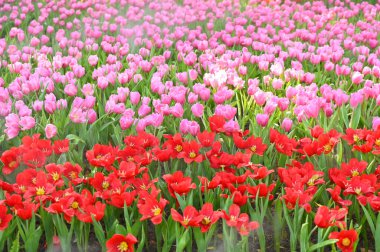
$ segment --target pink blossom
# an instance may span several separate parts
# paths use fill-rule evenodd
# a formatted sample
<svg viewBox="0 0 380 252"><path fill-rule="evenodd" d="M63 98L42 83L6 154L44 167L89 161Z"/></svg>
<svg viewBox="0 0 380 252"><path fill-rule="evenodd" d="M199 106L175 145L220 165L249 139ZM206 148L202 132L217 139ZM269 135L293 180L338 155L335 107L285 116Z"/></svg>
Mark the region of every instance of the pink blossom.
<svg viewBox="0 0 380 252"><path fill-rule="evenodd" d="M119 122L122 129L125 130L129 128L130 128L134 121L133 117L128 116L124 115L120 118L120 121Z"/></svg>
<svg viewBox="0 0 380 252"><path fill-rule="evenodd" d="M220 104L216 106L215 111L215 115L219 115L223 116L226 120L232 120L235 116L237 112L237 108L233 107L230 105L222 105Z"/></svg>
<svg viewBox="0 0 380 252"><path fill-rule="evenodd" d="M98 87L103 90L108 87L109 83L108 79L106 77L102 76L98 78L97 83Z"/></svg>
<svg viewBox="0 0 380 252"><path fill-rule="evenodd" d="M87 119L86 117L86 113L80 108L72 108L72 109L69 116L71 121L75 123L85 123Z"/></svg>
<svg viewBox="0 0 380 252"><path fill-rule="evenodd" d="M35 102L34 100L32 107L33 107L33 111L34 110L37 112L42 110L43 106L43 101L37 100Z"/></svg>
<svg viewBox="0 0 380 252"><path fill-rule="evenodd" d="M181 118L183 116L184 112L184 110L181 104L180 103L176 103L173 107L170 108L170 111L172 115L178 118Z"/></svg>
<svg viewBox="0 0 380 252"><path fill-rule="evenodd" d="M281 128L283 129L287 132L289 132L291 130L292 126L293 123L291 119L287 118L284 118L283 123L282 121Z"/></svg>
<svg viewBox="0 0 380 252"><path fill-rule="evenodd" d="M45 128L45 134L46 138L48 138L49 139L54 137L57 133L57 127L53 124L47 124Z"/></svg>
<svg viewBox="0 0 380 252"><path fill-rule="evenodd" d="M29 116L25 116L20 118L19 124L21 128L21 130L28 130L34 127L35 125L35 119L33 117Z"/></svg>
<svg viewBox="0 0 380 252"><path fill-rule="evenodd" d="M363 74L362 74L359 72L355 71L355 73L354 71L351 78L353 83L357 85L361 83L363 80Z"/></svg>
<svg viewBox="0 0 380 252"><path fill-rule="evenodd" d="M65 94L67 94L69 96L75 96L77 93L77 89L76 85L72 84L69 84L65 86L64 90Z"/></svg>
<svg viewBox="0 0 380 252"><path fill-rule="evenodd" d="M130 100L133 105L137 105L139 103L140 99L140 97L141 97L139 92L130 92Z"/></svg>
<svg viewBox="0 0 380 252"><path fill-rule="evenodd" d="M98 56L96 55L90 55L88 58L88 63L92 66L93 66L97 65L98 61Z"/></svg>
<svg viewBox="0 0 380 252"><path fill-rule="evenodd" d="M256 120L259 125L263 127L265 127L268 123L269 119L269 115L265 114L257 114L256 116Z"/></svg>
<svg viewBox="0 0 380 252"><path fill-rule="evenodd" d="M138 115L141 117L143 117L150 113L151 111L151 110L150 106L146 105L147 104L142 104L139 109L138 111Z"/></svg>
<svg viewBox="0 0 380 252"><path fill-rule="evenodd" d="M380 117L373 117L372 124L372 128L373 130L377 130L380 126Z"/></svg>
<svg viewBox="0 0 380 252"><path fill-rule="evenodd" d="M191 110L194 116L199 117L201 117L202 116L204 111L204 107L203 105L199 103L196 103L192 105Z"/></svg>

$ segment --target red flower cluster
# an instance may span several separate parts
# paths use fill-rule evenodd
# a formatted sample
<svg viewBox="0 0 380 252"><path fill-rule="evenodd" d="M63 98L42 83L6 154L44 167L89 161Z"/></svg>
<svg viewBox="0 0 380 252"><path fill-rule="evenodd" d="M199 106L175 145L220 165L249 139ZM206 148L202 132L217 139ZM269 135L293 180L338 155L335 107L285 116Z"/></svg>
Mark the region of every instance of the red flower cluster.
<svg viewBox="0 0 380 252"><path fill-rule="evenodd" d="M289 209L293 209L297 204L302 207L308 212L312 211L309 203L312 199L318 188L317 186L324 183L323 177L324 173L321 171L315 171L313 164L308 162L302 165L300 162L293 160L292 164L288 165L287 168L278 168L278 174L280 178L281 182L285 184L285 193L282 198L286 201L286 205Z"/></svg>
<svg viewBox="0 0 380 252"><path fill-rule="evenodd" d="M48 157L54 153L57 155L68 152L69 148L69 140L57 140L53 143L49 140L41 139L39 134L31 136L26 136L21 139L23 144L17 147L13 147L10 149L3 152L0 159L4 165L2 170L3 174L7 175L13 172L18 168L23 168L27 167L35 169L36 168L42 168L45 164Z"/></svg>
<svg viewBox="0 0 380 252"><path fill-rule="evenodd" d="M372 151L373 154L380 154L380 127L378 127L376 131L364 129L355 129L349 128L346 130L346 134L342 137L352 148L353 151L358 151L363 153L367 153Z"/></svg>
<svg viewBox="0 0 380 252"><path fill-rule="evenodd" d="M249 221L249 216L245 213L240 213L240 207L234 204L230 206L229 210L229 214L224 211L214 211L212 203L205 203L199 213L194 206L187 206L184 210L182 215L178 213L175 209L171 208L171 215L174 220L179 223L186 228L191 227L201 227L201 232L207 232L211 226L215 223L221 218L225 219L228 226L235 227L241 235L248 235L250 231L257 229L260 225L258 223L253 221Z"/></svg>
<svg viewBox="0 0 380 252"><path fill-rule="evenodd" d="M263 138L250 135L248 131L223 135L225 119L215 116L210 119L210 131L205 130L190 140L179 134L165 135L163 144L152 134L141 132L134 136L127 136L124 140L125 146L115 146L97 144L85 153L91 168L87 174L79 165L68 162L58 164L47 161L54 158L53 153L59 155L68 151L69 140L55 141L40 139L38 135L23 138L21 146L12 148L2 153L1 160L4 164L3 173L6 175L18 169L14 185L0 180L0 188L5 191L5 199L0 202L0 230L5 229L13 216L26 220L30 219L39 208L52 214L61 214L68 223L74 218L89 224L94 220L100 221L104 217L106 206L118 208L137 206L137 210L140 215L140 221L149 220L155 225L160 224L165 216L167 206L179 206L179 197L188 198L194 190L203 196L216 195L221 199L228 198L232 203L229 211L215 210L211 203L202 204L200 210L191 205L186 206L181 213L174 207L170 211L172 219L186 228L193 227L205 232L220 219L225 220L228 226L236 228L241 235L248 235L250 231L258 228L258 223L250 220L248 214L241 213L241 209L258 198L274 199L276 181L269 183L271 174L275 172L260 164L255 164L250 161L264 156L268 146L264 143ZM311 138L293 139L273 129L269 133L269 139L278 153L297 158L284 167L280 167L275 171L284 190L280 197L285 203L288 209L293 210L297 205L305 209L308 214L312 210L311 202L322 184L328 185L326 189L335 203L335 208L320 206L316 212L314 222L319 228L338 227L343 231L332 233L330 237L339 239L338 247L345 251L351 251L357 239L350 230L346 230L346 219L352 200L356 199L364 206L368 205L376 212L380 212L380 165L372 174L367 170L368 163L354 158L336 168L318 168L311 162L302 161L314 155L325 155L332 152L341 138L354 147L353 151L377 153L377 131L348 129L343 135L334 130L326 132L319 126L310 129ZM112 251L133 251L133 244L138 241L130 236L115 235L106 245ZM151 177L152 167L161 174L162 164L154 166L158 163L168 162L168 166L164 165L165 170L176 162L178 170L172 173L167 173L158 178ZM234 143L234 147L228 149L223 145L226 140ZM325 182L327 175L333 186ZM191 170L184 171L183 166ZM195 162L203 165L194 166Z"/></svg>

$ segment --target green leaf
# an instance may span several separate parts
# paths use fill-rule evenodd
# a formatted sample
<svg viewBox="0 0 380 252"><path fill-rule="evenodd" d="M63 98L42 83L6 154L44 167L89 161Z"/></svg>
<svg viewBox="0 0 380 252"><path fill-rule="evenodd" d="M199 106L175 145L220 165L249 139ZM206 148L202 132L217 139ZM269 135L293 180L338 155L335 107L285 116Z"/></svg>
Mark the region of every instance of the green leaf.
<svg viewBox="0 0 380 252"><path fill-rule="evenodd" d="M143 250L146 240L144 229L144 225L142 228L142 232L141 239L139 242L139 243L138 247L136 251L139 252L141 252Z"/></svg>
<svg viewBox="0 0 380 252"><path fill-rule="evenodd" d="M375 251L380 251L380 238L379 240L380 234L380 213L378 213L376 224L376 231L374 236L375 240Z"/></svg>
<svg viewBox="0 0 380 252"><path fill-rule="evenodd" d="M4 251L4 249L7 239L14 231L17 225L17 222L13 220L12 220L8 227L8 228L3 231L0 231L0 251Z"/></svg>
<svg viewBox="0 0 380 252"><path fill-rule="evenodd" d="M359 104L357 108L355 108L352 114L351 120L350 123L350 127L354 129L356 129L359 123L361 115L361 104Z"/></svg>
<svg viewBox="0 0 380 252"><path fill-rule="evenodd" d="M48 248L53 245L54 227L53 221L52 219L52 215L42 210L41 213L41 218L43 226L45 233L46 240L47 246Z"/></svg>
<svg viewBox="0 0 380 252"><path fill-rule="evenodd" d="M378 227L375 228L374 221L369 212L366 208L365 206L362 206L363 211L366 217L366 219L370 227L372 234L375 236L377 230L376 230ZM376 224L378 224L377 222Z"/></svg>
<svg viewBox="0 0 380 252"><path fill-rule="evenodd" d="M308 242L309 244L308 231L308 224L307 222L302 225L300 235L300 247L301 251L307 251L308 247L309 247Z"/></svg>
<svg viewBox="0 0 380 252"><path fill-rule="evenodd" d="M187 205L186 202L179 194L175 193L176 196L180 206L182 210L183 211Z"/></svg>
<svg viewBox="0 0 380 252"><path fill-rule="evenodd" d="M187 229L183 234L178 243L176 248L176 252L184 251L184 250L186 246L189 241L189 230L191 229Z"/></svg>
<svg viewBox="0 0 380 252"><path fill-rule="evenodd" d="M330 239L332 240L327 240L323 242L316 244L312 245L309 249L310 250L307 250L311 252L326 246L334 244L339 240L337 239Z"/></svg>
<svg viewBox="0 0 380 252"><path fill-rule="evenodd" d="M134 235L138 235L140 233L142 225L142 222L138 221L137 222L133 224L132 228L132 232Z"/></svg>
<svg viewBox="0 0 380 252"><path fill-rule="evenodd" d="M59 215L53 215L53 220L54 226L55 226L58 233L58 235L61 239L61 237L66 238L68 234L68 230L66 225L62 220Z"/></svg>
<svg viewBox="0 0 380 252"><path fill-rule="evenodd" d="M80 142L85 143L85 141L81 138L79 136L72 134L70 134L66 136L66 139L70 140L68 141L72 141L75 143L73 144L78 144Z"/></svg>
<svg viewBox="0 0 380 252"><path fill-rule="evenodd" d="M194 228L193 230L195 241L197 245L198 251L205 251L206 249L206 242L204 236L199 228Z"/></svg>
<svg viewBox="0 0 380 252"><path fill-rule="evenodd" d="M128 235L126 234L128 233L125 227L119 224L117 224L116 227L116 233L124 235Z"/></svg>
<svg viewBox="0 0 380 252"><path fill-rule="evenodd" d="M111 224L113 225L107 225L106 223L106 230L107 236L108 238L112 237L115 233L116 231L116 227L118 224L119 223L117 219Z"/></svg>
<svg viewBox="0 0 380 252"><path fill-rule="evenodd" d="M19 238L19 234L18 232L15 240L14 240L11 247L10 252L18 252L20 249Z"/></svg>
<svg viewBox="0 0 380 252"><path fill-rule="evenodd" d="M38 228L32 232L28 234L28 237L26 242L25 243L25 250L28 252L33 252L38 250L39 244L40 239L43 232L43 231L40 226L39 228Z"/></svg>
<svg viewBox="0 0 380 252"><path fill-rule="evenodd" d="M67 160L66 154L61 154L61 155L57 161L57 164L64 164Z"/></svg>
<svg viewBox="0 0 380 252"><path fill-rule="evenodd" d="M348 119L347 110L345 106L346 105L342 105L340 109L341 115L340 117L342 118L345 126L345 128L348 128L349 127L349 123Z"/></svg>
<svg viewBox="0 0 380 252"><path fill-rule="evenodd" d="M106 245L105 235L104 231L100 223L94 219L94 218L92 215L94 229L95 235L97 239L101 245L102 247L102 251L106 251L106 250L105 243Z"/></svg>

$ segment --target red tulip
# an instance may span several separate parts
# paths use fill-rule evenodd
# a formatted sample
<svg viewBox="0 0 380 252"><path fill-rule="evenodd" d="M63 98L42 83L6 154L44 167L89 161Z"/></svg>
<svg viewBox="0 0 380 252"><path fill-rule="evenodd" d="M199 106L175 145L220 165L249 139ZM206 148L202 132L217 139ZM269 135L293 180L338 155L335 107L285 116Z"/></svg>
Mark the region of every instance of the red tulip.
<svg viewBox="0 0 380 252"><path fill-rule="evenodd" d="M106 242L107 252L133 252L134 250L134 246L138 241L134 235L130 234L124 236L120 234L115 234Z"/></svg>
<svg viewBox="0 0 380 252"><path fill-rule="evenodd" d="M0 230L5 230L8 226L8 225L12 218L12 216L11 214L7 214L7 207L3 205L0 205Z"/></svg>
<svg viewBox="0 0 380 252"><path fill-rule="evenodd" d="M352 252L354 248L354 245L358 238L358 234L357 234L356 230L350 229L352 230L343 230L339 232L333 232L329 235L329 239L338 239L337 245L342 251L343 252Z"/></svg>

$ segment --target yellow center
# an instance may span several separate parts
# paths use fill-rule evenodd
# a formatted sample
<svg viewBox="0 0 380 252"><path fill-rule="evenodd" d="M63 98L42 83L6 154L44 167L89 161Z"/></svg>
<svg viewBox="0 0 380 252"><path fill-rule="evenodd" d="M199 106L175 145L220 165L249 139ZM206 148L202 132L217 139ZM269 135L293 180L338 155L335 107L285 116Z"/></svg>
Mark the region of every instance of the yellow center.
<svg viewBox="0 0 380 252"><path fill-rule="evenodd" d="M240 229L240 232L243 233L247 232L247 229L245 225L242 225Z"/></svg>
<svg viewBox="0 0 380 252"><path fill-rule="evenodd" d="M24 185L20 185L22 186L19 186L19 189L23 192L27 191L26 190L25 186Z"/></svg>
<svg viewBox="0 0 380 252"><path fill-rule="evenodd" d="M187 226L190 220L188 217L184 217L183 224L185 226Z"/></svg>
<svg viewBox="0 0 380 252"><path fill-rule="evenodd" d="M98 155L97 154L96 159L100 159L104 156L101 155Z"/></svg>
<svg viewBox="0 0 380 252"><path fill-rule="evenodd" d="M211 221L209 217L204 217L202 221L203 226L204 225L208 225Z"/></svg>
<svg viewBox="0 0 380 252"><path fill-rule="evenodd" d="M181 152L183 149L184 148L180 145L177 145L175 148L175 149L177 152Z"/></svg>
<svg viewBox="0 0 380 252"><path fill-rule="evenodd" d="M351 242L349 238L344 238L342 241L342 245L346 247L350 246Z"/></svg>
<svg viewBox="0 0 380 252"><path fill-rule="evenodd" d="M52 175L53 180L55 181L59 180L60 176L57 172L54 172Z"/></svg>
<svg viewBox="0 0 380 252"><path fill-rule="evenodd" d="M320 177L318 174L316 174L312 176L309 180L307 184L310 186L311 186L315 185L315 181Z"/></svg>
<svg viewBox="0 0 380 252"><path fill-rule="evenodd" d="M189 153L189 157L193 159L194 158L196 157L196 153L192 151L192 152Z"/></svg>
<svg viewBox="0 0 380 252"><path fill-rule="evenodd" d="M73 171L69 173L71 174L69 175L71 179L75 179L77 176L76 172Z"/></svg>
<svg viewBox="0 0 380 252"><path fill-rule="evenodd" d="M11 161L13 162L10 162L8 166L11 168L12 168L16 167L17 163L16 161Z"/></svg>
<svg viewBox="0 0 380 252"><path fill-rule="evenodd" d="M156 207L152 209L153 215L156 216L160 215L161 213L161 209L156 206Z"/></svg>
<svg viewBox="0 0 380 252"><path fill-rule="evenodd" d="M310 186L314 186L315 179L314 178L310 178L308 182L306 183Z"/></svg>
<svg viewBox="0 0 380 252"><path fill-rule="evenodd" d="M330 144L326 144L328 145L324 145L324 150L328 152L329 151L331 151L332 147Z"/></svg>
<svg viewBox="0 0 380 252"><path fill-rule="evenodd" d="M359 136L355 134L354 136L353 134L353 138L354 142L358 142L360 140Z"/></svg>
<svg viewBox="0 0 380 252"><path fill-rule="evenodd" d="M361 193L361 188L355 188L354 191L356 194L360 195Z"/></svg>
<svg viewBox="0 0 380 252"><path fill-rule="evenodd" d="M375 141L375 145L380 146L380 138Z"/></svg>
<svg viewBox="0 0 380 252"><path fill-rule="evenodd" d="M131 156L129 157L128 157L127 161L129 162L133 162L134 160L135 159Z"/></svg>
<svg viewBox="0 0 380 252"><path fill-rule="evenodd" d="M254 146L251 147L250 150L255 153L257 148L255 144Z"/></svg>
<svg viewBox="0 0 380 252"><path fill-rule="evenodd" d="M108 189L109 185L109 182L105 181L102 183L103 190L104 189Z"/></svg>
<svg viewBox="0 0 380 252"><path fill-rule="evenodd" d="M71 206L73 209L77 209L79 207L79 203L76 201L74 201L71 205Z"/></svg>
<svg viewBox="0 0 380 252"><path fill-rule="evenodd" d="M41 196L45 194L45 192L44 187L37 187L36 190L36 194L37 196Z"/></svg>
<svg viewBox="0 0 380 252"><path fill-rule="evenodd" d="M128 244L124 241L120 243L117 247L119 251L124 252L128 250Z"/></svg>
<svg viewBox="0 0 380 252"><path fill-rule="evenodd" d="M360 173L356 170L352 170L352 172L351 170L352 176L358 176L359 174Z"/></svg>

